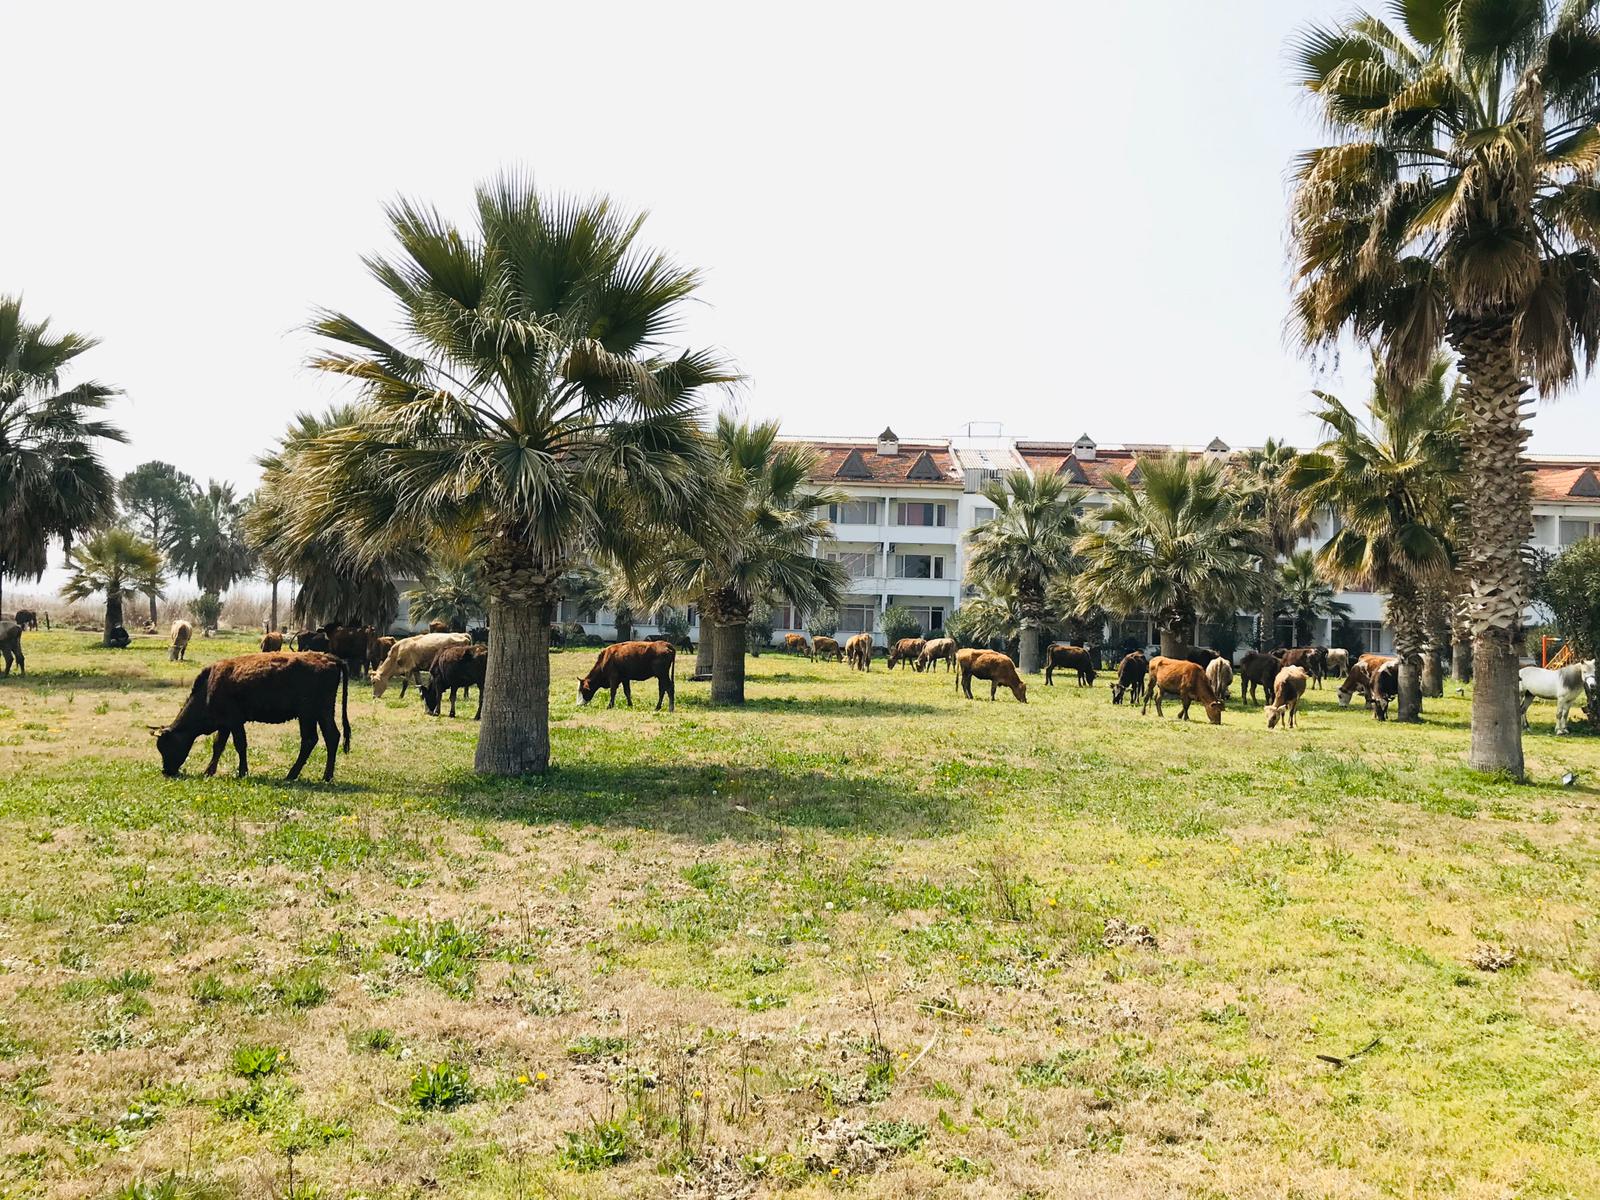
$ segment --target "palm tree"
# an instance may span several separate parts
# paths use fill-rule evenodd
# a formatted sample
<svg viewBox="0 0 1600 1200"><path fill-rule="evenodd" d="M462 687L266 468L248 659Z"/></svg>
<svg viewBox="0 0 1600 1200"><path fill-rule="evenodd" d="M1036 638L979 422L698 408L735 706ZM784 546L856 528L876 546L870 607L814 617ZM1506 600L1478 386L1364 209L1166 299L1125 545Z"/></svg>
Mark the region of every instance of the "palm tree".
<svg viewBox="0 0 1600 1200"><path fill-rule="evenodd" d="M1262 651L1269 649L1275 637L1280 588L1279 563L1294 554L1300 541L1316 533L1316 522L1303 514L1286 481L1298 453L1293 446L1269 437L1261 447L1243 451L1234 456L1226 471L1226 480L1239 491L1244 511L1259 526L1264 550L1257 565L1260 573L1260 611L1257 645Z"/></svg>
<svg viewBox="0 0 1600 1200"><path fill-rule="evenodd" d="M96 593L105 594L104 645L113 645L112 631L124 623L123 604L141 593L158 597L163 596L166 582L162 570L162 559L158 550L125 527L112 526L95 533L81 545L68 552L67 565L71 573L60 594L71 602L81 601Z"/></svg>
<svg viewBox="0 0 1600 1200"><path fill-rule="evenodd" d="M1529 481L1523 469L1524 397L1531 384L1548 396L1591 368L1600 345L1600 208L1600 23L1593 0L1410 0L1397 6L1398 26L1364 13L1332 27L1309 27L1297 47L1298 80L1317 101L1335 142L1301 156L1290 224L1297 258L1293 324L1307 347L1331 346L1345 330L1380 346L1392 387L1407 388L1424 380L1443 341L1458 352L1466 482L1464 567L1475 676L1470 764L1477 769L1524 775L1516 687L1519 629L1531 594L1523 553L1532 525Z"/></svg>
<svg viewBox="0 0 1600 1200"><path fill-rule="evenodd" d="M1352 611L1351 605L1335 599L1335 592L1310 549L1294 550L1278 569L1276 593L1279 598L1277 611L1290 616L1294 625L1294 645L1307 646L1313 638L1312 630L1315 623L1324 619L1348 617Z"/></svg>
<svg viewBox="0 0 1600 1200"><path fill-rule="evenodd" d="M174 569L194 576L203 594L215 598L254 570L257 559L245 533L244 518L248 504L236 498L232 484L210 480L205 490L194 489L183 507L178 510L170 532L169 559Z"/></svg>
<svg viewBox="0 0 1600 1200"><path fill-rule="evenodd" d="M747 626L757 605L777 599L804 612L839 607L849 579L841 565L817 557L817 546L833 537L825 508L844 499L835 489L811 487L809 480L816 468L816 454L801 444L779 442L777 422L751 425L721 414L713 438L717 466L707 479L701 511L679 536L668 539L645 571L636 590L644 604L697 602L701 609L702 637L714 638L711 695L713 704L743 704Z"/></svg>
<svg viewBox="0 0 1600 1200"><path fill-rule="evenodd" d="M474 228L465 231L432 209L402 200L387 211L398 252L368 260L374 277L398 304L401 328L393 341L344 314L322 313L313 327L329 344L312 365L359 382L362 399L351 422L314 439L299 451L301 500L292 518L300 537L338 536L345 561L369 565L389 551L421 544L439 531L472 534L492 626L484 708L475 760L478 771L506 775L547 770L550 613L564 571L607 550L635 558L651 532L690 509L708 472L706 438L697 423L701 390L737 377L713 352L660 353L699 277L637 244L642 218L623 216L604 199L581 201L541 196L525 179L508 175L478 188Z"/></svg>
<svg viewBox="0 0 1600 1200"><path fill-rule="evenodd" d="M70 550L71 538L115 517L115 482L99 458L99 442L127 440L119 429L94 417L118 391L91 381L63 388L61 377L72 361L94 346L96 340L72 333L51 335L48 321L30 322L23 316L19 297L0 296L0 595L5 576L40 578L46 568L49 539L59 536Z"/></svg>
<svg viewBox="0 0 1600 1200"><path fill-rule="evenodd" d="M1110 481L1117 498L1098 515L1110 528L1089 530L1080 536L1074 548L1084 563L1079 575L1081 601L1097 604L1121 616L1143 610L1156 616L1162 655L1177 655L1193 636L1196 617L1202 613L1231 612L1255 600L1260 576L1250 567L1263 553L1259 530L1230 492L1220 466L1178 454L1139 460L1142 487L1116 476Z"/></svg>
<svg viewBox="0 0 1600 1200"><path fill-rule="evenodd" d="M1083 490L1071 488L1060 474L1017 470L985 485L982 493L995 509L995 517L974 527L967 535L969 547L967 574L972 582L991 590L1003 588L1015 595L1021 621L1019 645L1020 669L1026 674L1042 670L1041 632L1050 617L1047 592L1053 580L1068 574L1074 566L1073 545L1079 527L1075 511L1083 498Z"/></svg>
<svg viewBox="0 0 1600 1200"><path fill-rule="evenodd" d="M1400 659L1399 716L1402 721L1420 721L1421 699L1420 666L1428 622L1421 592L1447 579L1453 562L1446 534L1455 482L1459 474L1459 423L1446 378L1451 364L1437 358L1422 385L1400 394L1391 392L1383 371L1377 371L1370 407L1371 424L1363 424L1339 399L1320 392L1316 414L1332 433L1315 451L1301 456L1289 480L1309 512L1321 507L1336 513L1341 526L1319 552L1318 563L1330 576L1346 584L1386 592L1396 652Z"/></svg>

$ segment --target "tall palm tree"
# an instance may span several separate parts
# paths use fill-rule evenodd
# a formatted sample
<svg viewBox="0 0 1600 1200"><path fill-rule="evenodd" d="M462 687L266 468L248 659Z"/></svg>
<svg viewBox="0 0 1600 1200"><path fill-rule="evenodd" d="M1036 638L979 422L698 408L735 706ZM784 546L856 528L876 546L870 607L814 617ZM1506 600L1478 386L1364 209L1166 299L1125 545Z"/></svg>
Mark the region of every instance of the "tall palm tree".
<svg viewBox="0 0 1600 1200"><path fill-rule="evenodd" d="M471 532L489 600L491 636L483 714L475 761L478 771L506 775L547 770L550 614L562 574L574 563L609 549L634 557L650 531L691 508L708 473L706 440L697 423L702 389L737 378L717 354L701 351L661 353L699 276L637 243L642 219L621 214L606 201L541 196L525 178L507 175L478 188L474 226L464 230L431 208L402 200L387 211L398 252L367 260L373 275L399 307L399 331L392 339L343 314L323 313L313 325L328 345L312 365L358 382L362 395L353 420L308 443L298 454L302 499L293 519L301 535L339 534L345 559L368 564L395 547L416 546L438 531Z"/></svg>
<svg viewBox="0 0 1600 1200"><path fill-rule="evenodd" d="M1277 570L1278 611L1290 617L1294 625L1294 645L1301 646L1309 644L1313 637L1312 628L1317 621L1332 618L1348 617L1352 610L1349 604L1335 599L1334 587L1329 583L1312 550L1303 549L1292 552Z"/></svg>
<svg viewBox="0 0 1600 1200"><path fill-rule="evenodd" d="M1330 436L1314 451L1301 456L1290 478L1308 512L1323 507L1337 514L1341 526L1319 552L1318 564L1334 578L1346 584L1385 592L1399 660L1399 719L1421 720L1420 667L1429 618L1421 593L1447 580L1453 563L1447 533L1460 458L1460 424L1447 379L1450 362L1437 358L1422 384L1403 393L1392 392L1381 369L1376 375L1367 425L1335 397L1317 392L1321 404L1314 414L1330 429Z"/></svg>
<svg viewBox="0 0 1600 1200"><path fill-rule="evenodd" d="M1152 613L1158 622L1162 655L1177 655L1192 637L1196 618L1201 613L1232 612L1257 598L1260 576L1251 567L1263 552L1258 528L1234 498L1219 466L1180 454L1140 459L1141 487L1113 476L1114 501L1098 515L1108 529L1094 528L1080 535L1075 548L1084 565L1079 575L1081 597L1123 617L1136 610Z"/></svg>
<svg viewBox="0 0 1600 1200"><path fill-rule="evenodd" d="M165 587L160 551L126 528L113 526L102 529L68 552L67 565L71 573L60 594L66 599L75 603L101 592L105 597L103 645L113 645L112 631L124 623L123 605L141 593L161 597Z"/></svg>
<svg viewBox="0 0 1600 1200"><path fill-rule="evenodd" d="M841 565L818 558L817 547L834 536L825 509L846 498L835 489L813 487L809 481L816 468L815 452L800 444L779 442L776 421L751 425L721 414L713 438L716 467L705 483L704 502L697 516L679 536L667 539L641 576L637 591L645 604L695 602L701 606L702 636L714 638L711 697L714 704L743 704L747 625L758 603L775 599L805 612L839 607L849 580Z"/></svg>
<svg viewBox="0 0 1600 1200"><path fill-rule="evenodd" d="M1522 468L1525 392L1556 392L1592 367L1600 342L1600 25L1595 0L1408 0L1393 6L1398 24L1363 13L1335 26L1307 28L1296 51L1298 81L1317 101L1334 141L1301 157L1291 219L1297 262L1293 324L1307 346L1331 345L1346 330L1381 347L1393 386L1410 387L1424 379L1443 341L1458 352L1466 481L1464 569L1476 681L1472 704L1471 766L1523 776L1517 696L1518 633L1530 592L1523 552L1532 527L1529 482Z"/></svg>
<svg viewBox="0 0 1600 1200"><path fill-rule="evenodd" d="M1053 580L1069 573L1074 566L1073 545L1078 529L1076 510L1085 492L1070 487L1060 474L1017 470L985 485L982 493L996 511L993 518L974 527L967 535L969 550L966 570L970 580L987 589L1005 588L1015 595L1021 620L1019 652L1021 671L1029 674L1042 670L1041 632L1049 617L1047 592Z"/></svg>
<svg viewBox="0 0 1600 1200"><path fill-rule="evenodd" d="M1295 447L1271 437L1260 447L1238 452L1229 464L1225 475L1230 485L1238 489L1244 511L1261 528L1263 552L1257 565L1260 573L1260 609L1257 644L1262 651L1269 649L1275 637L1280 588L1279 563L1294 554L1300 541L1316 532L1315 521L1303 514L1297 500L1286 484L1297 454Z"/></svg>
<svg viewBox="0 0 1600 1200"><path fill-rule="evenodd" d="M127 441L122 431L95 416L119 391L91 381L63 388L62 375L75 359L98 343L77 333L51 334L48 320L31 322L23 316L20 297L0 296L0 595L5 576L40 578L46 568L49 539L59 536L69 548L72 538L115 516L115 482L99 457L99 443Z"/></svg>
<svg viewBox="0 0 1600 1200"><path fill-rule="evenodd" d="M193 575L203 594L217 598L236 582L254 571L257 559L244 530L244 517L248 505L237 498L232 484L210 480L205 490L193 489L185 505L177 510L170 532L168 556L174 570Z"/></svg>

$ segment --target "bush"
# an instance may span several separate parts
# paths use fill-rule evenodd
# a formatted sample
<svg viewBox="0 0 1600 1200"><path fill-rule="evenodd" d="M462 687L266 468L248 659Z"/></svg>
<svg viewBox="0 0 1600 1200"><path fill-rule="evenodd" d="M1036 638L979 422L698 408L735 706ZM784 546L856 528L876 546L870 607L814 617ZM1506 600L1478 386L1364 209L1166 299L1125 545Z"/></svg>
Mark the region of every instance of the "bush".
<svg viewBox="0 0 1600 1200"><path fill-rule="evenodd" d="M813 638L818 636L831 637L835 636L838 630L839 618L837 611L830 607L824 607L809 616L806 625L808 631Z"/></svg>
<svg viewBox="0 0 1600 1200"><path fill-rule="evenodd" d="M1571 545L1559 555L1540 579L1536 598L1551 610L1559 633L1569 642L1580 659L1594 657L1600 648L1600 539L1590 538Z"/></svg>
<svg viewBox="0 0 1600 1200"><path fill-rule="evenodd" d="M659 626L660 636L675 646L682 648L689 644L689 625L686 615L677 608L667 608L664 612Z"/></svg>
<svg viewBox="0 0 1600 1200"><path fill-rule="evenodd" d="M901 639L924 637L924 631L921 625L907 609L898 605L893 605L885 609L880 620L880 625L886 644L892 646Z"/></svg>
<svg viewBox="0 0 1600 1200"><path fill-rule="evenodd" d="M774 628L774 613L771 605L763 601L758 601L752 610L746 626L747 641L750 652L758 656L761 651L771 647Z"/></svg>

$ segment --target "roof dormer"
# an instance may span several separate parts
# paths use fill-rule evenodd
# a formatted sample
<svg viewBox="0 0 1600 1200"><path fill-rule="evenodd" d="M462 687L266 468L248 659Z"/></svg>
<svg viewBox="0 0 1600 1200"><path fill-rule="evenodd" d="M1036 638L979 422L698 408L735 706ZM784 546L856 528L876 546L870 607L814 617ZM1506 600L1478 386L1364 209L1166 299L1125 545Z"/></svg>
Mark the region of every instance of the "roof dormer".
<svg viewBox="0 0 1600 1200"><path fill-rule="evenodd" d="M1073 455L1079 462L1094 461L1096 457L1097 446L1085 431L1073 445Z"/></svg>
<svg viewBox="0 0 1600 1200"><path fill-rule="evenodd" d="M1207 462L1214 463L1224 460L1231 452L1231 448L1219 437L1214 437L1205 448L1204 457Z"/></svg>
<svg viewBox="0 0 1600 1200"><path fill-rule="evenodd" d="M892 428L887 427L878 437L877 454L888 456L898 455L900 442Z"/></svg>
<svg viewBox="0 0 1600 1200"><path fill-rule="evenodd" d="M1586 468L1577 478L1569 490L1568 495L1575 497L1588 498L1600 498L1600 479L1593 468Z"/></svg>

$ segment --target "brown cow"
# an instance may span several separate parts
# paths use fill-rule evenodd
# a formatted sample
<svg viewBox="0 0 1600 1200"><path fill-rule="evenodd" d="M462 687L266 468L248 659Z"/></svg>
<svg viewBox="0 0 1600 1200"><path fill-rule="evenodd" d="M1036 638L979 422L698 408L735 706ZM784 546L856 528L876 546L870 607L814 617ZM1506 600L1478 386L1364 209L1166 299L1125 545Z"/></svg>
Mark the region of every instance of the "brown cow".
<svg viewBox="0 0 1600 1200"><path fill-rule="evenodd" d="M1206 676L1219 700L1225 705L1229 698L1234 672L1231 664L1227 659L1219 656L1206 665L1204 669Z"/></svg>
<svg viewBox="0 0 1600 1200"><path fill-rule="evenodd" d="M610 694L608 708L614 708L617 688L622 687L627 703L631 708L631 682L655 679L658 683L658 712L663 700L668 701L669 711L675 711L675 649L668 641L656 640L622 642L607 647L602 651L588 674L577 681L580 704L587 705L599 690L608 689Z"/></svg>
<svg viewBox="0 0 1600 1200"><path fill-rule="evenodd" d="M353 675L364 676L366 672L375 631L371 626L329 626L326 631L328 636L328 652L343 660Z"/></svg>
<svg viewBox="0 0 1600 1200"><path fill-rule="evenodd" d="M1057 668L1075 670L1078 686L1093 686L1098 664L1097 658L1089 648L1066 643L1053 643L1047 648L1045 662L1045 686L1053 686L1053 673Z"/></svg>
<svg viewBox="0 0 1600 1200"><path fill-rule="evenodd" d="M1182 703L1179 717L1187 721L1191 704L1197 700L1201 702L1211 723L1221 725L1222 706L1202 668L1191 661L1158 656L1150 660L1142 713L1147 713L1153 699L1158 717L1163 716L1162 698L1164 694L1175 695Z"/></svg>
<svg viewBox="0 0 1600 1200"><path fill-rule="evenodd" d="M1254 703L1257 689L1262 689L1266 700L1270 701L1277 673L1283 665L1271 654L1265 654L1255 650L1248 650L1237 665L1235 673L1240 683L1242 699L1247 703Z"/></svg>
<svg viewBox="0 0 1600 1200"><path fill-rule="evenodd" d="M1326 651L1319 647L1299 647L1280 651L1274 650L1273 655L1285 666L1298 666L1303 668L1316 687L1320 688L1327 662Z"/></svg>
<svg viewBox="0 0 1600 1200"><path fill-rule="evenodd" d="M385 659L397 640L394 636L373 637L370 642L367 663L369 670L376 670Z"/></svg>
<svg viewBox="0 0 1600 1200"><path fill-rule="evenodd" d="M887 649L887 669L892 669L901 662L911 665L915 665L926 643L925 638L902 638Z"/></svg>
<svg viewBox="0 0 1600 1200"><path fill-rule="evenodd" d="M930 669L936 662L944 661L947 671L954 670L957 647L954 639L946 637L927 640L916 664L919 671Z"/></svg>
<svg viewBox="0 0 1600 1200"><path fill-rule="evenodd" d="M22 648L22 640L23 626L14 621L0 620L0 654L4 659L4 674L9 677L14 661L21 675L25 677L25 659Z"/></svg>
<svg viewBox="0 0 1600 1200"><path fill-rule="evenodd" d="M1130 704L1138 702L1141 696L1146 675L1148 671L1148 659L1142 651L1135 650L1125 655L1118 665L1116 681L1111 688L1113 703L1120 705L1131 690Z"/></svg>
<svg viewBox="0 0 1600 1200"><path fill-rule="evenodd" d="M1304 667L1297 665L1288 665L1281 669L1275 679L1273 701L1265 707L1268 729L1275 728L1281 716L1285 718L1285 725L1289 728L1296 728L1296 716L1299 703L1306 689L1308 673Z"/></svg>
<svg viewBox="0 0 1600 1200"><path fill-rule="evenodd" d="M1359 691L1365 697L1368 708L1372 705L1373 675L1392 664L1397 668L1399 659L1379 654L1362 654L1351 667L1344 681L1336 694L1340 707L1348 707L1354 694Z"/></svg>
<svg viewBox="0 0 1600 1200"><path fill-rule="evenodd" d="M260 643L260 652L278 652L283 649L284 639L284 633L275 631L264 633Z"/></svg>
<svg viewBox="0 0 1600 1200"><path fill-rule="evenodd" d="M433 633L443 633L452 632L449 623L438 619L429 620L428 627L428 632Z"/></svg>
<svg viewBox="0 0 1600 1200"><path fill-rule="evenodd" d="M831 658L835 661L842 661L844 657L844 650L834 638L823 635L819 635L814 638L812 643L814 660L819 659Z"/></svg>
<svg viewBox="0 0 1600 1200"><path fill-rule="evenodd" d="M169 661L182 661L186 658L187 647L192 635L192 626L188 621L178 620L171 625L171 641L169 653Z"/></svg>
<svg viewBox="0 0 1600 1200"><path fill-rule="evenodd" d="M958 675L957 686L967 699L972 700L971 682L974 677L991 682L991 701L995 700L998 687L1003 685L1009 688L1019 703L1027 703L1026 685L1018 676L1014 662L1006 654L973 648L964 648L957 651L956 658Z"/></svg>
<svg viewBox="0 0 1600 1200"><path fill-rule="evenodd" d="M340 738L335 706L343 684L343 728L345 753L350 751L351 733L348 717L348 673L338 658L320 653L248 654L216 662L200 670L179 713L171 724L155 733L164 775L177 777L195 742L202 735L214 733L213 753L205 774L212 776L231 736L237 751L239 776L247 774L246 722L281 724L298 719L301 736L300 752L286 779L296 779L315 746L319 729L328 750L323 780L332 781Z"/></svg>
<svg viewBox="0 0 1600 1200"><path fill-rule="evenodd" d="M854 669L869 671L872 654L872 642L870 634L861 633L853 636L846 642L846 655L850 666Z"/></svg>
<svg viewBox="0 0 1600 1200"><path fill-rule="evenodd" d="M456 717L456 698L458 689L469 693L472 686L479 689L478 706L473 719L480 720L488 652L484 645L449 645L437 653L429 667L429 680L419 688L428 715L439 716L442 705L443 691L448 688L450 695L450 719Z"/></svg>
<svg viewBox="0 0 1600 1200"><path fill-rule="evenodd" d="M787 633L784 638L784 651L788 653L813 658L812 650L804 634L796 633Z"/></svg>

